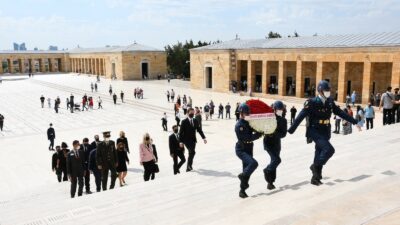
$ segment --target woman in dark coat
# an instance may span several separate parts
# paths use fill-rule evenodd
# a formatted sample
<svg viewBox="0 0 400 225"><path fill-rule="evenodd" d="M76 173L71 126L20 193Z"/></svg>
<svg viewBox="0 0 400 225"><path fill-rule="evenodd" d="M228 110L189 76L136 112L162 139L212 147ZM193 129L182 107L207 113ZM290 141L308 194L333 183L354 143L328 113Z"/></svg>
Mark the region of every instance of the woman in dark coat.
<svg viewBox="0 0 400 225"><path fill-rule="evenodd" d="M126 183L124 178L126 177L127 173L127 162L129 165L129 159L125 150L124 144L121 141L117 146L118 165L116 169L118 173L118 176L120 184L121 187L125 185Z"/></svg>
<svg viewBox="0 0 400 225"><path fill-rule="evenodd" d="M120 136L117 140L116 143L117 145L122 142L124 145L125 151L128 153L130 153L129 148L128 141L126 137L125 138L125 134L124 131L120 131Z"/></svg>

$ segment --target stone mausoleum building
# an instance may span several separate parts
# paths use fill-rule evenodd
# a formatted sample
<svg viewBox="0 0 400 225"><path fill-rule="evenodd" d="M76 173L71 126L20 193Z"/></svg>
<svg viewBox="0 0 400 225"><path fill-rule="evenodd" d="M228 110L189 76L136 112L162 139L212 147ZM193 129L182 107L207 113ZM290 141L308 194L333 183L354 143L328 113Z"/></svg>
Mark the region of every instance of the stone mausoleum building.
<svg viewBox="0 0 400 225"><path fill-rule="evenodd" d="M167 63L165 51L142 45L136 43L128 46L113 46L101 48L77 48L67 51L0 51L0 74L28 73L71 72L97 75L124 80L155 79L159 75L163 75L167 73Z"/></svg>
<svg viewBox="0 0 400 225"><path fill-rule="evenodd" d="M400 32L394 33L384 33L349 35L298 37L269 39L243 40L239 39L193 49L190 51L191 79L192 87L200 89L209 89L221 92L226 92L234 90L251 92L255 96L266 96L273 93L282 96L310 97L314 95L318 81L324 79L330 82L332 87L332 93L340 102L344 102L347 95L356 90L358 102L367 103L371 95L384 92L388 86L400 87Z"/></svg>

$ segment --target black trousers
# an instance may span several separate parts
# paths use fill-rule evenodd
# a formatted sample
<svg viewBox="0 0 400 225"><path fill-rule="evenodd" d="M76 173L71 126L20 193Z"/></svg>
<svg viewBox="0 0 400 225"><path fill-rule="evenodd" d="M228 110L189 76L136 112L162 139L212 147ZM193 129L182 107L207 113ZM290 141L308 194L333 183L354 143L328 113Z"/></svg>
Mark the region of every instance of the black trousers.
<svg viewBox="0 0 400 225"><path fill-rule="evenodd" d="M71 198L74 198L76 193L77 185L78 183L78 196L81 196L83 191L83 176L71 176Z"/></svg>
<svg viewBox="0 0 400 225"><path fill-rule="evenodd" d="M5 122L1 121L0 122L0 130L3 131L3 123Z"/></svg>
<svg viewBox="0 0 400 225"><path fill-rule="evenodd" d="M295 117L295 115L291 115L290 125L291 124L293 124Z"/></svg>
<svg viewBox="0 0 400 225"><path fill-rule="evenodd" d="M144 181L149 181L151 177L151 180L154 180L155 176L155 172L154 174L153 170L155 162L153 160L148 162L143 162L144 172Z"/></svg>
<svg viewBox="0 0 400 225"><path fill-rule="evenodd" d="M386 124L390 125L392 123L393 115L393 109L383 109L383 125L387 125Z"/></svg>
<svg viewBox="0 0 400 225"><path fill-rule="evenodd" d="M366 125L367 131L369 128L373 129L373 118L366 118Z"/></svg>
<svg viewBox="0 0 400 225"><path fill-rule="evenodd" d="M67 169L65 168L58 168L60 169L56 169L57 178L59 182L64 181L68 181L67 173Z"/></svg>
<svg viewBox="0 0 400 225"><path fill-rule="evenodd" d="M96 187L96 191L99 192L101 191L101 171L98 170L94 170L92 171L95 178Z"/></svg>
<svg viewBox="0 0 400 225"><path fill-rule="evenodd" d="M230 117L228 118L231 119L231 115L230 112L226 112L226 118Z"/></svg>
<svg viewBox="0 0 400 225"><path fill-rule="evenodd" d="M164 131L167 131L167 123L166 122L162 122L162 126Z"/></svg>
<svg viewBox="0 0 400 225"><path fill-rule="evenodd" d="M87 169L84 177L84 183L86 192L89 192L90 190L90 171L88 170Z"/></svg>
<svg viewBox="0 0 400 225"><path fill-rule="evenodd" d="M188 160L187 167L188 169L192 169L193 161L196 153L195 151L196 143L185 143L185 145L188 150Z"/></svg>
<svg viewBox="0 0 400 225"><path fill-rule="evenodd" d="M174 174L177 174L179 170L186 161L185 154L184 156L184 151L182 150L177 150L177 151L173 156L173 166ZM180 159L179 164L178 162L178 158Z"/></svg>
<svg viewBox="0 0 400 225"><path fill-rule="evenodd" d="M70 110L72 114L74 111L74 102L70 102Z"/></svg>
<svg viewBox="0 0 400 225"><path fill-rule="evenodd" d="M341 120L339 119L335 119L335 131L338 133L340 133L340 124Z"/></svg>
<svg viewBox="0 0 400 225"><path fill-rule="evenodd" d="M393 123L399 123L400 121L400 106L394 106L393 111L393 118L395 117L397 118L393 119Z"/></svg>
<svg viewBox="0 0 400 225"><path fill-rule="evenodd" d="M102 179L102 187L103 191L107 190L108 174L110 170L111 173L111 180L110 189L113 189L115 185L116 177L117 179L117 174L115 166L110 164L111 163L107 163L104 165L102 165L102 175L101 173Z"/></svg>
<svg viewBox="0 0 400 225"><path fill-rule="evenodd" d="M52 138L48 140L50 141L49 149L54 149L54 139Z"/></svg>

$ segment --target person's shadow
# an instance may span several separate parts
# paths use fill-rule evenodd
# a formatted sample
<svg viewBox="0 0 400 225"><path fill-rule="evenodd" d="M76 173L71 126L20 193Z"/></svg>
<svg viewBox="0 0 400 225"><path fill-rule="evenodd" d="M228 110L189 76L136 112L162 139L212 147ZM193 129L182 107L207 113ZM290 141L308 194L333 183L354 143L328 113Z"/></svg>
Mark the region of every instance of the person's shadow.
<svg viewBox="0 0 400 225"><path fill-rule="evenodd" d="M200 175L207 176L219 177L223 177L238 178L231 173L226 171L225 171L205 170L207 169L200 169L192 171Z"/></svg>
<svg viewBox="0 0 400 225"><path fill-rule="evenodd" d="M128 168L129 173L130 172L137 173L144 173L144 170L142 169L132 168Z"/></svg>

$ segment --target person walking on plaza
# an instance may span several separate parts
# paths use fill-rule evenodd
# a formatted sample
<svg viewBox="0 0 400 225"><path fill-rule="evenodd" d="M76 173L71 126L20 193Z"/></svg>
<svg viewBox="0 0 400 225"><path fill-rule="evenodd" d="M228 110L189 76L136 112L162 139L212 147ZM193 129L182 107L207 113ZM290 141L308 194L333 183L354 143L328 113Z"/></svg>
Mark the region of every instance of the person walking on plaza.
<svg viewBox="0 0 400 225"><path fill-rule="evenodd" d="M295 107L296 106L292 106L291 110L290 108L291 117L290 124L292 125L294 120L296 116L297 110Z"/></svg>
<svg viewBox="0 0 400 225"><path fill-rule="evenodd" d="M86 111L88 111L87 105L87 101L86 94L83 98L82 96L82 110L83 112L86 108Z"/></svg>
<svg viewBox="0 0 400 225"><path fill-rule="evenodd" d="M174 125L172 128L173 132L174 133L169 136L169 144L170 156L172 157L173 161L173 169L174 175L180 173L180 169L182 165L186 162L186 159L184 153L184 148L180 147L179 142L178 126ZM178 157L180 161L178 162Z"/></svg>
<svg viewBox="0 0 400 225"><path fill-rule="evenodd" d="M373 121L375 117L375 113L374 109L371 104L370 102L367 107L364 109L365 113L366 123L366 129L368 130L369 128L373 129Z"/></svg>
<svg viewBox="0 0 400 225"><path fill-rule="evenodd" d="M117 169L120 186L121 187L125 185L126 185L125 178L127 174L127 162L129 165L129 160L126 150L125 152L125 147L123 142L121 142L117 144L118 165L117 168Z"/></svg>
<svg viewBox="0 0 400 225"><path fill-rule="evenodd" d="M59 103L58 99L55 99L54 105L54 109L57 114L58 112L59 107Z"/></svg>
<svg viewBox="0 0 400 225"><path fill-rule="evenodd" d="M181 122L180 116L181 118L180 113L178 110L176 114L175 113L175 118L178 128L180 125L180 120Z"/></svg>
<svg viewBox="0 0 400 225"><path fill-rule="evenodd" d="M56 136L55 135L55 131L53 127L52 128L53 124L51 123L50 122L50 126L47 131L47 135L49 142L50 140L49 150L54 150L54 141Z"/></svg>
<svg viewBox="0 0 400 225"><path fill-rule="evenodd" d="M89 157L89 163L88 167L89 169L93 174L95 178L96 190L98 192L102 191L101 190L101 171L97 168L96 161L97 148L93 148L90 152Z"/></svg>
<svg viewBox="0 0 400 225"><path fill-rule="evenodd" d="M51 108L51 98L49 96L47 99L48 104L48 108Z"/></svg>
<svg viewBox="0 0 400 225"><path fill-rule="evenodd" d="M284 107L283 103L280 101L275 101L273 105L277 122L277 127L275 131L271 134L265 135L263 140L264 150L266 150L270 157L270 162L268 166L263 170L264 174L264 177L268 184L266 188L270 190L275 189L274 183L276 179L276 171L278 166L281 162L280 154L281 148L281 139L285 137L287 132L287 120L282 116Z"/></svg>
<svg viewBox="0 0 400 225"><path fill-rule="evenodd" d="M91 91L93 94L94 86L93 81L91 84Z"/></svg>
<svg viewBox="0 0 400 225"><path fill-rule="evenodd" d="M4 120L5 118L1 113L0 115L0 131L3 131Z"/></svg>
<svg viewBox="0 0 400 225"><path fill-rule="evenodd" d="M127 139L124 131L120 131L119 136L119 137L116 141L117 146L119 143L123 143L124 145L124 150L128 153L130 153L129 145L128 143L128 139Z"/></svg>
<svg viewBox="0 0 400 225"><path fill-rule="evenodd" d="M84 137L83 142L80 146L80 150L82 151L84 155L82 155L84 163L84 184L86 192L86 194L92 194L91 190L90 189L90 179L89 162L90 148L89 139Z"/></svg>
<svg viewBox="0 0 400 225"><path fill-rule="evenodd" d="M66 98L66 106L67 110L69 110L70 104L69 98Z"/></svg>
<svg viewBox="0 0 400 225"><path fill-rule="evenodd" d="M69 101L70 99L70 108L72 114L74 111L74 97L72 93L71 93L70 97Z"/></svg>
<svg viewBox="0 0 400 225"><path fill-rule="evenodd" d="M144 168L144 181L149 181L151 176L154 172L156 159L154 154L150 136L148 133L145 133L143 137L143 141L142 142L139 146L140 159L140 163Z"/></svg>
<svg viewBox="0 0 400 225"><path fill-rule="evenodd" d="M113 92L112 91L112 86L110 84L109 88L109 92L110 96L111 96Z"/></svg>
<svg viewBox="0 0 400 225"><path fill-rule="evenodd" d="M235 112L236 120L237 122L240 118L240 114L239 109L240 106L239 101L236 105Z"/></svg>
<svg viewBox="0 0 400 225"><path fill-rule="evenodd" d="M182 121L179 132L180 147L182 147L182 149L185 145L189 153L187 167L187 172L192 171L193 169L192 164L193 166L193 160L196 153L195 151L196 143L197 143L196 132L198 132L206 145L207 141L202 129L199 125L199 122L195 119L194 118L194 110L193 108L189 108L188 113L188 117Z"/></svg>
<svg viewBox="0 0 400 225"><path fill-rule="evenodd" d="M207 121L209 119L210 115L210 108L207 102L206 105L204 107L204 111L206 119Z"/></svg>
<svg viewBox="0 0 400 225"><path fill-rule="evenodd" d="M117 96L115 92L113 95L113 100L115 106L117 101Z"/></svg>
<svg viewBox="0 0 400 225"><path fill-rule="evenodd" d="M351 99L352 107L356 106L355 105L356 99L357 98L356 91L353 91L352 96L351 94Z"/></svg>
<svg viewBox="0 0 400 225"><path fill-rule="evenodd" d="M318 83L318 96L310 99L305 102L304 107L296 118L291 126L288 130L289 134L293 134L304 118L308 117L308 126L306 129L306 133L307 143L311 143L313 141L315 144L315 154L314 161L310 168L312 172L311 184L318 186L322 184L321 180L322 178L322 171L323 167L334 154L335 150L329 141L331 137L331 129L330 122L331 114L339 115L341 118L353 124L357 124L357 121L341 110L335 103L331 95L331 88L329 82L323 80ZM359 125L356 126L361 129Z"/></svg>
<svg viewBox="0 0 400 225"><path fill-rule="evenodd" d="M102 100L100 96L98 98L98 109L101 109L99 108L103 109L102 104Z"/></svg>
<svg viewBox="0 0 400 225"><path fill-rule="evenodd" d="M68 154L70 151L68 148L67 144L64 142L62 142L60 152L57 152L56 168L56 172L58 179L59 182L63 181L68 181L67 168L67 164L66 162Z"/></svg>
<svg viewBox="0 0 400 225"><path fill-rule="evenodd" d="M194 117L198 122L200 127L202 128L202 115L200 109L197 107L195 107L195 117Z"/></svg>
<svg viewBox="0 0 400 225"><path fill-rule="evenodd" d="M395 100L393 108L393 123L399 123L400 121L400 95L399 88L395 88L394 91L395 91L394 96L394 100Z"/></svg>
<svg viewBox="0 0 400 225"><path fill-rule="evenodd" d="M80 145L78 140L74 140L73 143L73 150L68 154L67 159L67 172L69 179L71 183L71 188L70 190L71 198L74 198L76 193L77 186L78 184L78 196L82 196L84 182L83 181L83 177L85 176L84 163L84 157L85 159L84 153L81 149L80 151Z"/></svg>
<svg viewBox="0 0 400 225"><path fill-rule="evenodd" d="M40 98L41 106L43 109L44 107L45 98L42 94Z"/></svg>
<svg viewBox="0 0 400 225"><path fill-rule="evenodd" d="M342 118L341 120L340 116L336 115L334 116L335 126L335 131L332 132L338 134L340 133L340 125Z"/></svg>
<svg viewBox="0 0 400 225"><path fill-rule="evenodd" d="M224 108L221 102L218 108L218 118L219 118L223 119L223 112Z"/></svg>
<svg viewBox="0 0 400 225"><path fill-rule="evenodd" d="M253 158L253 142L263 136L262 134L255 131L250 127L249 122L245 120L245 116L248 116L250 113L250 109L248 105L243 102L239 107L240 117L235 126L235 130L236 136L238 140L235 146L235 151L237 156L242 162L242 172L238 176L240 181L240 185L239 198L247 198L248 196L245 190L249 188L249 181L250 177L255 170L258 166L258 162Z"/></svg>
<svg viewBox="0 0 400 225"><path fill-rule="evenodd" d="M358 124L359 124L362 128L365 122L365 120L364 111L360 105L357 105L357 109L355 118Z"/></svg>
<svg viewBox="0 0 400 225"><path fill-rule="evenodd" d="M62 176L58 176L58 171L57 164L58 154L62 151L60 146L56 146L56 151L52 156L52 170L57 176L58 182L62 182L61 177Z"/></svg>
<svg viewBox="0 0 400 225"><path fill-rule="evenodd" d="M393 109L394 95L391 93L392 87L388 87L386 92L383 94L382 94L380 103L379 108L380 111L383 105L383 125L388 125L392 124L393 120Z"/></svg>
<svg viewBox="0 0 400 225"><path fill-rule="evenodd" d="M170 102L170 93L168 89L166 92L166 94L168 102Z"/></svg>
<svg viewBox="0 0 400 225"><path fill-rule="evenodd" d="M98 168L101 171L102 175L102 187L103 191L107 190L107 186L109 170L111 173L111 183L109 188L112 189L115 187L115 183L117 176L116 168L118 165L118 160L117 153L114 141L110 140L111 134L110 136L110 131L105 131L107 132L103 132L104 141L100 142L97 147L96 160Z"/></svg>
<svg viewBox="0 0 400 225"><path fill-rule="evenodd" d="M122 103L124 103L124 93L125 92L121 91L120 96Z"/></svg>
<svg viewBox="0 0 400 225"><path fill-rule="evenodd" d="M165 112L164 112L163 116L161 120L162 120L162 126L164 131L167 131L167 116Z"/></svg>
<svg viewBox="0 0 400 225"><path fill-rule="evenodd" d="M98 91L98 87L97 83L94 84L95 90L96 93Z"/></svg>
<svg viewBox="0 0 400 225"><path fill-rule="evenodd" d="M229 103L229 101L225 106L225 110L226 114L225 118L228 119L228 116L230 120L231 118L231 112L230 114L231 107Z"/></svg>
<svg viewBox="0 0 400 225"><path fill-rule="evenodd" d="M174 90L172 88L171 90L171 102L174 102L175 94Z"/></svg>

